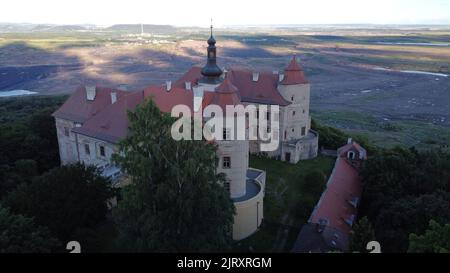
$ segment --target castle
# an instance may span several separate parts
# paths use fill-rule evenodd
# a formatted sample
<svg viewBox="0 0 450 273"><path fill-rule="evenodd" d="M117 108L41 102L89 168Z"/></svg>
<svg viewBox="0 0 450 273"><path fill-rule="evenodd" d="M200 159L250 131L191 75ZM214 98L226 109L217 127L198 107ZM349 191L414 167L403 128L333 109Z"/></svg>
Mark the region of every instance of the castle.
<svg viewBox="0 0 450 273"><path fill-rule="evenodd" d="M81 87L54 113L57 131L61 163L66 164L81 162L98 166L105 175L115 180L122 175L120 169L111 162L111 156L116 150L117 143L128 135L128 127L127 110L131 111L139 104L151 97L161 111L170 113L174 105L185 105L195 112L209 105L217 105L223 108L227 105L279 105L279 116L278 149L265 153L268 156L292 163L316 157L318 150L318 134L310 129L311 119L309 114L310 94L310 85L294 56L284 72L258 72L241 69L222 70L216 63L216 42L213 36L211 26L211 35L208 40L207 63L202 67L193 67L175 82L167 81L165 85L149 87L142 91L130 92L110 88L89 86ZM228 190L236 208L233 229L233 239L238 240L245 238L256 232L263 218L263 204L266 175L263 170L249 168L249 153L259 153L261 141L229 140L225 128L223 140L217 141L218 147L217 155L219 162L217 173L226 173L228 182L223 186Z"/></svg>

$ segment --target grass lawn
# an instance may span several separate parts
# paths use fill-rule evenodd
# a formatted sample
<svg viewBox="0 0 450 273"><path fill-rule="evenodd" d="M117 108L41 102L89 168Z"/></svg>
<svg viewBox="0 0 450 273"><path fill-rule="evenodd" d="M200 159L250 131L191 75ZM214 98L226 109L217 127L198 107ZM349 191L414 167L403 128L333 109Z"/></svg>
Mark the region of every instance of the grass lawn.
<svg viewBox="0 0 450 273"><path fill-rule="evenodd" d="M301 227L307 220L311 212L312 208L317 202L320 196L319 192L306 190L305 183L305 174L311 170L319 170L328 178L334 165L335 159L328 157L319 157L313 160L301 161L295 165L275 160L250 156L250 166L259 169L265 170L267 174L266 189L266 194L264 200L264 220L263 224L258 232L246 239L236 243L233 250L241 252L251 251L260 252L285 251L289 251L295 240ZM280 243L280 238L283 232L283 228L279 229L281 223L290 227L287 236L285 243ZM326 178L324 181L320 181L321 187L325 186ZM281 234L277 233L281 230Z"/></svg>

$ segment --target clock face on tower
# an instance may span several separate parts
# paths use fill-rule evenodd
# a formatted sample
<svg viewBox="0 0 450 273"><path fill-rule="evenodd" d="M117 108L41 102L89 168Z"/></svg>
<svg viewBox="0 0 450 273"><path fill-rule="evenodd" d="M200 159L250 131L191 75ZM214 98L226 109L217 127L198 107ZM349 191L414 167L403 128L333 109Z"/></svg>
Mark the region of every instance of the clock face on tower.
<svg viewBox="0 0 450 273"><path fill-rule="evenodd" d="M209 58L214 58L215 57L215 53L212 51L210 51L209 54Z"/></svg>

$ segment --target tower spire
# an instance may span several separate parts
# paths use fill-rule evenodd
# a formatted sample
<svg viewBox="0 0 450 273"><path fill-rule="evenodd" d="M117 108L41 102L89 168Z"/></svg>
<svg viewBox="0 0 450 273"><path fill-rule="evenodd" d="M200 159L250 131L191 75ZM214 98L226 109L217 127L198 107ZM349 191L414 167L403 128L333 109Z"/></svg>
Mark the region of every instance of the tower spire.
<svg viewBox="0 0 450 273"><path fill-rule="evenodd" d="M223 73L221 69L217 66L216 61L216 45L215 47L216 41L213 35L213 28L212 19L211 17L210 36L207 42L208 43L207 52L207 64L202 68L201 72L204 77L203 77L202 81L204 82L211 83L215 83L220 82L220 75Z"/></svg>
<svg viewBox="0 0 450 273"><path fill-rule="evenodd" d="M211 38L213 35L213 19L211 18L210 33Z"/></svg>

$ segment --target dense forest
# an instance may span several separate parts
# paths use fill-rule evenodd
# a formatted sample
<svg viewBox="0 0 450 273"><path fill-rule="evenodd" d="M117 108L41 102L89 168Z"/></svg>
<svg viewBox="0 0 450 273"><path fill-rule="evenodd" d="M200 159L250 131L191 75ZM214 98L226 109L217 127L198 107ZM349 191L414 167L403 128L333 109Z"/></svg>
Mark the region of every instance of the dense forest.
<svg viewBox="0 0 450 273"><path fill-rule="evenodd" d="M70 240L76 240L82 242L85 247L84 251L101 251L103 246L101 233L107 219L107 200L115 194L109 187L108 180L100 176L95 167L79 165L60 167L57 137L54 119L51 115L65 100L65 96L57 97L39 97L0 99L0 252L60 252L65 251L65 244Z"/></svg>

